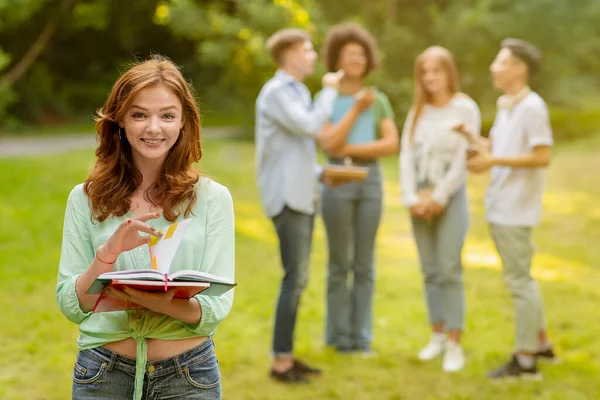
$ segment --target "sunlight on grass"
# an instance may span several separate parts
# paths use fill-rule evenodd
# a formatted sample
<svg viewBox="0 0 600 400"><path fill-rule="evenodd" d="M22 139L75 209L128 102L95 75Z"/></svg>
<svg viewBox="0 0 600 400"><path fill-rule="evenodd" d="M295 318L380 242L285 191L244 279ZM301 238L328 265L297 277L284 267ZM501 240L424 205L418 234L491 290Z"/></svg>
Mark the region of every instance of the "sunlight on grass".
<svg viewBox="0 0 600 400"><path fill-rule="evenodd" d="M568 190L562 191L555 191L553 190L546 194L544 198L544 208L552 211L553 214L566 216L575 215L581 215L582 211L587 210L597 212L597 198L588 192Z"/></svg>

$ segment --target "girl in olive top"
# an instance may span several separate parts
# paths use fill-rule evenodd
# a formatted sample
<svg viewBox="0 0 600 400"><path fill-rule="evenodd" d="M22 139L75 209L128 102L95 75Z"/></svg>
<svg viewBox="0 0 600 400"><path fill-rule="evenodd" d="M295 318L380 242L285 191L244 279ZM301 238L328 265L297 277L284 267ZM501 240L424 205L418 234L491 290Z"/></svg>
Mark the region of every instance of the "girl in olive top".
<svg viewBox="0 0 600 400"><path fill-rule="evenodd" d="M324 58L330 72L342 69L344 73L331 119L323 128L325 135L320 135L320 145L329 156L328 164L350 163L368 167L368 176L363 182L349 182L336 187L324 186L322 193L322 212L327 234L329 257L328 268L326 338L327 344L343 352L361 352L367 354L371 353L372 331L372 316L375 274L374 257L375 240L382 213L383 199L383 181L378 158L396 153L398 149L399 139L390 104L386 96L381 92L364 88L364 78L377 65L375 39L356 24L343 24L333 28L328 32L324 46Z"/></svg>
<svg viewBox="0 0 600 400"><path fill-rule="evenodd" d="M201 158L199 114L190 88L175 65L162 57L156 56L131 68L119 78L97 120L98 144L94 169L87 181L73 189L67 202L57 289L57 298L60 309L68 319L79 325L78 354L73 374L73 399L125 399L158 398L221 399L220 374L211 337L232 306L233 292L214 297L207 290L188 300L172 298L173 293L155 294L129 289L106 291L113 297L129 300L142 306L142 310L95 313L90 312L98 296L85 294L95 279L103 272L145 268L150 264L146 243L151 235L159 236L158 231L183 218L193 218L172 263L171 270L192 269L234 279L234 222L231 196L225 187L199 175L191 166Z"/></svg>

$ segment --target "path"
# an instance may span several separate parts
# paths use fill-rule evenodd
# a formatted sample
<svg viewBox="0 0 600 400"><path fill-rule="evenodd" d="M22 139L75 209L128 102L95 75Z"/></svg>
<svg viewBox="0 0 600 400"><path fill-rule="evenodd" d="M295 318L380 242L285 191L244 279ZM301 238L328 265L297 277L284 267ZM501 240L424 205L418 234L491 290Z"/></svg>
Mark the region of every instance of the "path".
<svg viewBox="0 0 600 400"><path fill-rule="evenodd" d="M53 154L65 152L72 150L91 148L95 147L96 141L94 133L86 133L82 134L45 135L41 136L23 136L25 137L14 136L0 137L0 158L24 156L31 156L47 154ZM203 129L202 135L203 139L230 138L239 137L241 129L238 127L207 127Z"/></svg>

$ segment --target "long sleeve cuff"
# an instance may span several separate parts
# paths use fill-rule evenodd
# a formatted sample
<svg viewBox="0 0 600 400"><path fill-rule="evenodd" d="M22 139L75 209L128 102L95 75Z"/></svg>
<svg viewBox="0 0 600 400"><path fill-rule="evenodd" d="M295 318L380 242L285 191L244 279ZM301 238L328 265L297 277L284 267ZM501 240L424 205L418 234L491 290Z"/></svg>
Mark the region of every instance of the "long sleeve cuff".
<svg viewBox="0 0 600 400"><path fill-rule="evenodd" d="M445 208L449 200L449 197L447 193L444 193L444 191L440 189L436 188L432 194L431 199Z"/></svg>
<svg viewBox="0 0 600 400"><path fill-rule="evenodd" d="M316 166L315 164L315 176L317 181L321 181L322 176L324 169L322 165L317 164Z"/></svg>
<svg viewBox="0 0 600 400"><path fill-rule="evenodd" d="M57 290L57 302L62 313L71 321L77 324L79 324L89 316L91 315L91 311L86 313L81 309L78 297L76 291L76 282L80 275L74 275L65 280Z"/></svg>
<svg viewBox="0 0 600 400"><path fill-rule="evenodd" d="M419 203L420 199L416 193L406 193L403 199L403 203L406 208L409 208L418 203Z"/></svg>
<svg viewBox="0 0 600 400"><path fill-rule="evenodd" d="M225 319L231 308L233 301L233 294L228 293L217 297L199 294L195 296L201 308L201 317L199 323L195 325L186 324L187 328L199 336L209 336L213 334L219 324Z"/></svg>

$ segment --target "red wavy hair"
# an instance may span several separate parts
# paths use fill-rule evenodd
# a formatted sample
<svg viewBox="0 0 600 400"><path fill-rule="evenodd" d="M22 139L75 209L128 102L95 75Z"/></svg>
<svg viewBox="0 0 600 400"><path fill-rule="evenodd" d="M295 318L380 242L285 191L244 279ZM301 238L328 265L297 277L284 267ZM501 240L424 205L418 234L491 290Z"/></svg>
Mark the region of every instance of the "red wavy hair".
<svg viewBox="0 0 600 400"><path fill-rule="evenodd" d="M157 181L144 194L144 198L155 206L161 207L163 216L169 221L174 222L180 215L189 216L197 199L194 186L198 182L200 175L193 167L193 163L198 162L202 156L200 140L200 115L193 88L184 78L176 65L165 57L155 55L145 61L135 64L122 74L115 83L103 108L97 111L96 126L98 145L95 151L96 160L91 173L84 185L84 191L89 200L93 218L100 222L110 217L120 217L127 213L131 207L131 197L142 182L142 175L134 164L130 145L125 137L121 137L119 123L125 116L137 94L143 89L157 85L162 85L177 95L182 104L183 126L176 142L167 154Z"/></svg>

